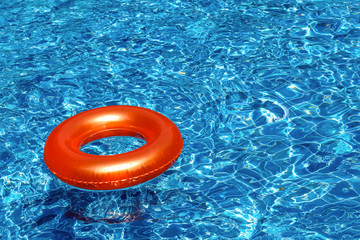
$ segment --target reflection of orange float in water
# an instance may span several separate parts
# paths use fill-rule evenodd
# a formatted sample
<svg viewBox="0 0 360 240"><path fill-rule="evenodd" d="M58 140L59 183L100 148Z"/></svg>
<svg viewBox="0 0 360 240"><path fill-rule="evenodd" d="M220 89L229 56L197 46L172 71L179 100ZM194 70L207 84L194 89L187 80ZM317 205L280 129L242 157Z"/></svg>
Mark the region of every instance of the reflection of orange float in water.
<svg viewBox="0 0 360 240"><path fill-rule="evenodd" d="M176 161L179 156L183 146L183 140L179 131L175 124L164 116L154 111L143 108L131 106L109 106L86 111L78 114L66 120L54 129L47 139L44 150L44 157L47 167L62 181L79 188L94 190L106 190L130 187L147 181L156 177L165 171ZM113 155L92 155L79 151L81 147L90 142L98 139L113 136L132 136L147 140L145 145L135 150L121 154Z"/></svg>

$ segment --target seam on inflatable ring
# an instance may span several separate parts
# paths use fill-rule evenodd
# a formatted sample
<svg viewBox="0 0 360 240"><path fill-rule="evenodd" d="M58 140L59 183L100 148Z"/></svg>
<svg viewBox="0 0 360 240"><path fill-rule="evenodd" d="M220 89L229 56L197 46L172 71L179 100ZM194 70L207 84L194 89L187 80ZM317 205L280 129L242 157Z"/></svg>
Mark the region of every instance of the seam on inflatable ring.
<svg viewBox="0 0 360 240"><path fill-rule="evenodd" d="M112 183L115 185L120 182L131 181L133 181L148 175L153 173L164 168L169 165L172 166L181 154L181 149L177 154L172 160L161 166L149 172L147 172L141 175L129 178L122 179L111 181L97 182L87 181L83 181L75 180L70 178L64 177L54 171L52 171L57 177L65 180L69 182L72 182L84 184L97 184L102 185Z"/></svg>

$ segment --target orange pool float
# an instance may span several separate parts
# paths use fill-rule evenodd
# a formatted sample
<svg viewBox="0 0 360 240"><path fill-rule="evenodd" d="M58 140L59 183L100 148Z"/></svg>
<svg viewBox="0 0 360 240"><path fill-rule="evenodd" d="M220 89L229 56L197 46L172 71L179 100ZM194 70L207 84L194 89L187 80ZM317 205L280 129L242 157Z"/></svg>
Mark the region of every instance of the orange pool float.
<svg viewBox="0 0 360 240"><path fill-rule="evenodd" d="M107 106L82 112L64 121L53 130L46 141L44 149L44 159L47 166L60 180L75 187L92 190L109 190L130 187L150 180L158 176L171 167L180 155L183 145L183 141L180 132L174 123L166 117L154 111L140 107L130 106ZM90 142L99 139L114 136L130 136L140 138L145 140L146 144L139 148L129 152L113 155L93 155L82 152L80 148Z"/></svg>

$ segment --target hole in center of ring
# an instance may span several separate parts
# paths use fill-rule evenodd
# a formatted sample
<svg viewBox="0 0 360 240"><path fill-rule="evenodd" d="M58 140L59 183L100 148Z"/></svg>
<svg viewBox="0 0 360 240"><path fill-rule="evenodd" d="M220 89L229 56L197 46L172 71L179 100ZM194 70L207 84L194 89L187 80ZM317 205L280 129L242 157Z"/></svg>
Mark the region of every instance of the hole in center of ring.
<svg viewBox="0 0 360 240"><path fill-rule="evenodd" d="M110 137L107 137L98 139L90 142L81 147L80 150L85 153L95 155L112 155L119 154L127 152L132 151L141 147L146 144L146 141L142 139L136 137L124 136L114 136Z"/></svg>

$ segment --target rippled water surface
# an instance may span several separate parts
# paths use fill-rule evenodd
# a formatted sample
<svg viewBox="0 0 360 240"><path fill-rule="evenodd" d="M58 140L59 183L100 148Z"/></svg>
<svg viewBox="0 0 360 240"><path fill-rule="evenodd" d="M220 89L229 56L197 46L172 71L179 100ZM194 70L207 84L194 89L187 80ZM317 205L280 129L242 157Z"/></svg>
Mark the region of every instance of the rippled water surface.
<svg viewBox="0 0 360 240"><path fill-rule="evenodd" d="M0 239L87 239L284 239L360 239L360 100L360 1L356 0L269 0L253 1L217 0L179 1L73 0L0 0ZM58 124L76 113L106 105L132 105L150 108L167 116L179 127L185 142L183 151L175 165L155 180L124 190L105 192L92 192L75 189L61 182L47 169L42 156L46 138ZM107 154L138 148L143 142L113 138L101 140L89 145L87 150Z"/></svg>

